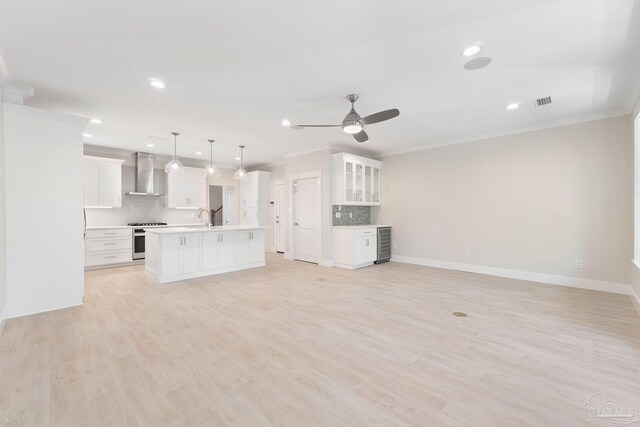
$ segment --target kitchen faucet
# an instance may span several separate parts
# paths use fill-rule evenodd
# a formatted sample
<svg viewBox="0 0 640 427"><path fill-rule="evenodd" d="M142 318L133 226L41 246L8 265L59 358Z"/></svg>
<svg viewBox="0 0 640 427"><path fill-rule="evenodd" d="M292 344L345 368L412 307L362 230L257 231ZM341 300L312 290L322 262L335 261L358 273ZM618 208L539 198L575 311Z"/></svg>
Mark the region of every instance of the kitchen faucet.
<svg viewBox="0 0 640 427"><path fill-rule="evenodd" d="M210 228L212 227L211 218L211 214L209 210L205 209L200 209L198 217L201 218L202 216L202 212L207 213L207 222L208 228Z"/></svg>

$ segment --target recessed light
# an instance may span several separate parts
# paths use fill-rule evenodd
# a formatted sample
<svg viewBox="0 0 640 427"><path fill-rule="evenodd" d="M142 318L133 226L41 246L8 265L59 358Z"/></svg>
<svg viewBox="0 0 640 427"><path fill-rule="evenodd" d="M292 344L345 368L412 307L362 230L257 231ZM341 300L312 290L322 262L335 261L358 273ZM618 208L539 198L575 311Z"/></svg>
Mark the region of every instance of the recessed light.
<svg viewBox="0 0 640 427"><path fill-rule="evenodd" d="M150 79L149 81L150 85L154 87L159 89L163 89L165 88L165 84L160 80L156 79Z"/></svg>
<svg viewBox="0 0 640 427"><path fill-rule="evenodd" d="M198 155L202 155L202 152L200 151L196 151L195 154Z"/></svg>
<svg viewBox="0 0 640 427"><path fill-rule="evenodd" d="M146 144L147 147L154 147L154 144L150 143Z"/></svg>
<svg viewBox="0 0 640 427"><path fill-rule="evenodd" d="M83 133L82 137L83 136L85 138L92 138L93 135L88 133Z"/></svg>
<svg viewBox="0 0 640 427"><path fill-rule="evenodd" d="M508 110L514 110L520 107L518 103L511 103L504 107Z"/></svg>
<svg viewBox="0 0 640 427"><path fill-rule="evenodd" d="M242 159L239 157L235 157L236 162L237 161L240 161Z"/></svg>
<svg viewBox="0 0 640 427"><path fill-rule="evenodd" d="M93 123L97 124L101 124L103 123L102 120L95 118L91 119L90 121Z"/></svg>
<svg viewBox="0 0 640 427"><path fill-rule="evenodd" d="M290 125L290 124L289 120L285 119L283 119L281 123L283 125L281 126L289 127Z"/></svg>
<svg viewBox="0 0 640 427"><path fill-rule="evenodd" d="M463 49L461 53L464 56L468 57L473 56L479 53L482 49L479 45L472 45Z"/></svg>

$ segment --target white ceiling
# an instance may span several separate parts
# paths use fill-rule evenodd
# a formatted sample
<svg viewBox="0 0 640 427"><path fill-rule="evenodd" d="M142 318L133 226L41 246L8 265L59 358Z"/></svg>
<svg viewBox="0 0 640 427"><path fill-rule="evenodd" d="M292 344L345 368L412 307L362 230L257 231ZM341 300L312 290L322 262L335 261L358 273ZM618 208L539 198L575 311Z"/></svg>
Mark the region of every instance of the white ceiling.
<svg viewBox="0 0 640 427"><path fill-rule="evenodd" d="M239 143L247 145L245 156L248 165L276 162L286 156L328 147L364 149L376 154L400 152L626 113L630 111L640 89L640 5L635 0L401 0L389 1L201 0L161 1L14 0L0 2L0 52L7 79L36 86L36 96L27 100L30 105L104 120L102 125L90 124L91 144L170 155L173 149L170 131L179 131L179 156L196 158L196 149L208 154L208 138L216 138L215 159L234 165ZM360 145L338 128L295 130L280 126L283 117L294 123L339 123L349 109L344 96L354 92L362 96L355 107L362 116L394 107L402 112L397 119L366 127L371 141ZM480 41L484 49L478 56L489 56L494 60L486 69L465 71L461 48ZM532 99L552 95L553 105L535 108ZM167 88L158 91L147 84L150 76L164 80ZM523 103L517 111L506 111L503 106L514 101ZM145 147L152 135L155 149Z"/></svg>

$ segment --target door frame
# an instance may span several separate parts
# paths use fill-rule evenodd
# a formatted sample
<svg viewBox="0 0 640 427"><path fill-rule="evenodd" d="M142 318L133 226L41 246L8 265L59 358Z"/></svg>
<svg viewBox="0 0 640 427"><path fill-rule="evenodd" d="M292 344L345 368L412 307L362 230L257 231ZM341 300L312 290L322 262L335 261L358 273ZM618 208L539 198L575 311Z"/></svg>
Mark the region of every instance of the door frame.
<svg viewBox="0 0 640 427"><path fill-rule="evenodd" d="M322 208L323 204L322 189L322 172L319 170L290 175L288 178L287 188L289 193L288 223L289 241L289 250L284 255L285 258L291 260L295 260L295 251L296 247L295 243L294 220L295 216L294 207L294 181L302 179L317 178L318 191L320 199L318 216L319 220L318 229L319 227L318 249L318 265L322 264L322 244L323 240L322 225Z"/></svg>
<svg viewBox="0 0 640 427"><path fill-rule="evenodd" d="M229 185L222 185L223 212L223 225L227 225L226 222L228 218L229 212L226 206L226 201L225 197L226 197L225 193L229 189L233 191L234 204L233 208L233 212L234 212L233 216L237 226L238 218L238 207L237 209L238 201L236 187ZM212 184L215 185L217 184Z"/></svg>
<svg viewBox="0 0 640 427"><path fill-rule="evenodd" d="M277 252L277 231L278 226L276 222L276 216L278 208L276 201L277 201L277 190L279 185L285 185L285 196L283 202L289 200L286 196L287 187L287 183L285 179L278 180L273 180L273 205L272 216L271 220L273 225L272 231L273 230L272 237L271 245L272 243L271 252ZM290 211L290 207L286 205L285 210L288 216ZM285 217L284 221L285 221L284 225L286 228L287 220ZM286 253L286 249L284 252ZM286 235L285 240L286 242Z"/></svg>

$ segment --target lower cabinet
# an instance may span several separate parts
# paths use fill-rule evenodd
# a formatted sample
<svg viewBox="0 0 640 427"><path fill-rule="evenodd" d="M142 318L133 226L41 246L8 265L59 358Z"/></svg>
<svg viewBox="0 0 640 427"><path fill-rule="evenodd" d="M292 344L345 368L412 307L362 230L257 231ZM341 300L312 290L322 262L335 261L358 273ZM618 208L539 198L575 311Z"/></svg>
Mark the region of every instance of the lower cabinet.
<svg viewBox="0 0 640 427"><path fill-rule="evenodd" d="M126 263L132 261L132 230L127 228L120 229L111 228L107 229L91 229L86 231L85 242L85 268L107 266L114 264Z"/></svg>
<svg viewBox="0 0 640 427"><path fill-rule="evenodd" d="M163 275L174 275L199 271L202 267L201 259L202 243L202 233L186 233L184 234L168 234L162 236L162 254L161 258Z"/></svg>
<svg viewBox="0 0 640 427"><path fill-rule="evenodd" d="M264 258L264 233L260 230L254 230L250 231L240 231L236 233L236 260L238 264L250 264L258 262Z"/></svg>
<svg viewBox="0 0 640 427"><path fill-rule="evenodd" d="M205 270L231 266L236 264L235 237L235 232L211 232L207 233L203 233L202 248L202 253L203 269Z"/></svg>
<svg viewBox="0 0 640 427"><path fill-rule="evenodd" d="M334 265L343 268L354 269L372 265L377 258L377 230L375 227L371 228L346 228L334 227L333 232L333 243Z"/></svg>
<svg viewBox="0 0 640 427"><path fill-rule="evenodd" d="M251 230L240 230L173 233L146 231L146 247L145 274L161 283L187 279L256 267L265 265L264 232L261 228Z"/></svg>

